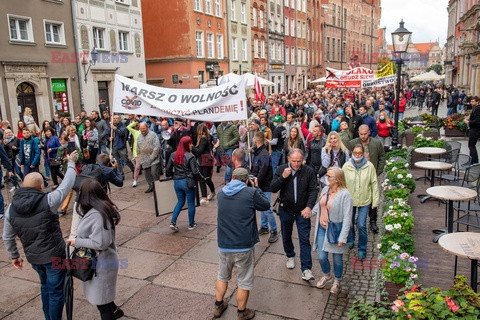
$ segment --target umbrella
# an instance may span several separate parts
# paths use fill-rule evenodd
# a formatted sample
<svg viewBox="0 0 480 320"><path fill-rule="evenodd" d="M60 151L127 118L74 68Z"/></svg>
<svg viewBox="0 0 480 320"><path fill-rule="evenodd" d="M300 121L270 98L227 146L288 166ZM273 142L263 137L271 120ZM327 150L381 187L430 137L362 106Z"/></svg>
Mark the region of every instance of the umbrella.
<svg viewBox="0 0 480 320"><path fill-rule="evenodd" d="M429 72L418 75L410 79L410 81L437 81L445 79L445 75L438 75L434 70L430 70Z"/></svg>
<svg viewBox="0 0 480 320"><path fill-rule="evenodd" d="M219 85L230 82L238 82L242 77L247 80L247 87L253 87L254 85L255 77L253 74L249 73L245 73L240 76L240 75L232 73L228 73L218 79L218 83ZM258 76L257 77L260 83L260 85L265 86L272 86L276 85L272 82Z"/></svg>
<svg viewBox="0 0 480 320"><path fill-rule="evenodd" d="M66 272L67 270L66 278L64 284L64 292L65 304L66 314L67 320L72 320L73 318L73 308L74 284L73 277L70 270L70 268L68 265ZM70 245L68 243L67 246L67 259L70 259ZM68 261L70 265L70 260Z"/></svg>
<svg viewBox="0 0 480 320"><path fill-rule="evenodd" d="M311 81L311 83L325 83L326 81L326 77L324 77Z"/></svg>
<svg viewBox="0 0 480 320"><path fill-rule="evenodd" d="M230 82L237 82L240 78L240 76L234 73L229 73L227 74L222 76L218 78L218 83L219 85Z"/></svg>

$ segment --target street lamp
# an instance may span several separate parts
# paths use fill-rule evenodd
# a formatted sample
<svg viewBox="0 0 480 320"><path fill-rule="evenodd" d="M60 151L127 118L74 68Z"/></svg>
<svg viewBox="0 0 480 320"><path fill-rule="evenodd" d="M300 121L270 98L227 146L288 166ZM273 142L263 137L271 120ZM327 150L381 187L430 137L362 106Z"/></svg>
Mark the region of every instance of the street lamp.
<svg viewBox="0 0 480 320"><path fill-rule="evenodd" d="M397 80L395 98L396 103L395 107L394 120L394 127L392 141L392 149L398 149L398 132L399 110L400 99L401 83L401 73L402 75L401 67L403 63L402 57L402 53L406 53L407 51L411 36L412 33L405 28L404 26L403 18L400 23L400 27L393 32L392 31L392 36L393 50L395 54L396 58L397 72Z"/></svg>
<svg viewBox="0 0 480 320"><path fill-rule="evenodd" d="M86 84L87 82L87 76L91 66L96 64L98 57L98 51L96 51L95 47L94 47L90 54L91 55L91 59L92 60L88 61L84 57L81 63L83 67L84 73L84 80ZM88 69L86 69L86 67L88 64Z"/></svg>

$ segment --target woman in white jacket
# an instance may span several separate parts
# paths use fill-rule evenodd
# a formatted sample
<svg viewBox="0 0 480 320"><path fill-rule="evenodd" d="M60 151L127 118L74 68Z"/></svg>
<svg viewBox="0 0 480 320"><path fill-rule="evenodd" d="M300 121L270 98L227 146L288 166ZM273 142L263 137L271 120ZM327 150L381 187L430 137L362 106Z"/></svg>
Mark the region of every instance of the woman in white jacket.
<svg viewBox="0 0 480 320"><path fill-rule="evenodd" d="M325 175L325 186L321 192L318 203L314 207L312 215L316 214L316 218L314 242L313 248L318 250L318 257L322 271L324 275L317 283L317 288L324 288L327 283L333 279L330 263L328 259L328 253L332 253L333 258L334 282L330 290L331 294L338 294L340 290L340 282L343 272L343 254L348 252L348 248L345 244L350 230L353 204L352 197L347 189L344 175L341 168L330 167ZM331 234L335 240L328 236L329 225L332 227Z"/></svg>

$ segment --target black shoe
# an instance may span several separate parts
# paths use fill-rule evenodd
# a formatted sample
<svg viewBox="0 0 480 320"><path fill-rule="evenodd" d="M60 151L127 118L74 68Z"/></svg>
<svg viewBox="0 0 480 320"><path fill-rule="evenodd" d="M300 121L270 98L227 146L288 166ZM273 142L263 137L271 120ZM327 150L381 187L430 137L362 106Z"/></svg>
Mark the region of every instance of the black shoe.
<svg viewBox="0 0 480 320"><path fill-rule="evenodd" d="M379 230L379 229L377 225L376 221L370 221L370 227L371 231L375 234L378 234Z"/></svg>
<svg viewBox="0 0 480 320"><path fill-rule="evenodd" d="M272 231L270 234L270 236L268 240L269 243L274 243L278 240L278 236L277 231Z"/></svg>
<svg viewBox="0 0 480 320"><path fill-rule="evenodd" d="M146 189L145 193L149 193L153 192L153 186L149 186L147 190Z"/></svg>
<svg viewBox="0 0 480 320"><path fill-rule="evenodd" d="M259 235L267 234L269 233L269 229L264 227L261 227L258 232L259 232Z"/></svg>
<svg viewBox="0 0 480 320"><path fill-rule="evenodd" d="M114 318L117 319L118 319L124 316L124 314L123 310L118 307L117 308L114 312Z"/></svg>

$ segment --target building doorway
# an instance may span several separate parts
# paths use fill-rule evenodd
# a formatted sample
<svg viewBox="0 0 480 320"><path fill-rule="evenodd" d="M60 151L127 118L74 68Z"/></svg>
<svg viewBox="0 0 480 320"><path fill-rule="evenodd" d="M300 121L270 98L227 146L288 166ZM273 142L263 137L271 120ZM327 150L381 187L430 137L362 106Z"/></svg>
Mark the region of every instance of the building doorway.
<svg viewBox="0 0 480 320"><path fill-rule="evenodd" d="M104 100L107 106L110 106L109 99L108 84L110 83L107 81L99 81L97 82L98 86L98 92L99 102L101 98L102 99Z"/></svg>
<svg viewBox="0 0 480 320"><path fill-rule="evenodd" d="M32 111L32 115L36 123L38 123L38 115L35 94L34 87L27 82L23 82L17 86L16 92L17 96L17 102L19 109L18 111L21 119L23 120L24 111L26 107L30 108Z"/></svg>

